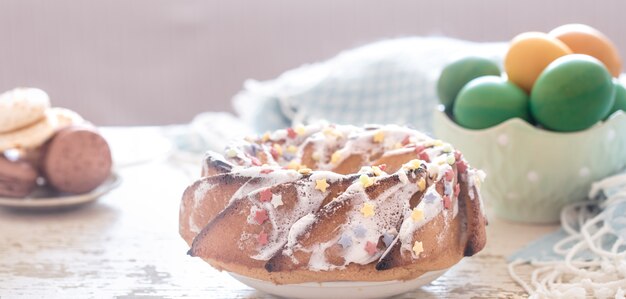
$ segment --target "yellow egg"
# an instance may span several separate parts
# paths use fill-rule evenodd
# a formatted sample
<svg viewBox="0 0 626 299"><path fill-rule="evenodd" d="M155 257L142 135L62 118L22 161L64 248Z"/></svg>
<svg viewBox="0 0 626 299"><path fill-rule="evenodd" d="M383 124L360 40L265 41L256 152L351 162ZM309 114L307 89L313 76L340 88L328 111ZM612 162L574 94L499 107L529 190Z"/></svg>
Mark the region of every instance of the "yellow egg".
<svg viewBox="0 0 626 299"><path fill-rule="evenodd" d="M535 81L548 64L560 57L573 52L562 42L556 38L547 34L538 32L526 32L517 36L512 40L504 61L504 67L510 81L514 83L526 91L530 91Z"/></svg>
<svg viewBox="0 0 626 299"><path fill-rule="evenodd" d="M603 34L599 31L587 25L581 24L568 24L556 28L548 34L560 40L568 46L574 53L590 55L601 61L607 68L614 78L620 76L622 63L617 49L611 41Z"/></svg>

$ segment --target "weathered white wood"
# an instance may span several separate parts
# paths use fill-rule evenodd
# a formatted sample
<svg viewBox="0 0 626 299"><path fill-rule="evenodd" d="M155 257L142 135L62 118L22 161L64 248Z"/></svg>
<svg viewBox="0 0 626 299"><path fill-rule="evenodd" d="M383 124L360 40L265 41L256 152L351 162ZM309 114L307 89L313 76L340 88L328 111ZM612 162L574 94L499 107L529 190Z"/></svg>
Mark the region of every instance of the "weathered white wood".
<svg viewBox="0 0 626 299"><path fill-rule="evenodd" d="M0 298L43 297L49 298L130 297L148 296L152 298L189 297L198 298L272 298L247 287L224 273L218 272L199 259L188 257L186 244L178 235L178 205L183 190L197 172L194 167L184 167L170 159L119 169L124 181L120 187L94 204L79 209L53 213L26 213L0 209ZM487 248L475 257L465 259L432 284L400 298L511 298L524 297L524 293L509 277L506 271L505 257L538 236L554 230L556 226L528 226L509 223L490 217Z"/></svg>

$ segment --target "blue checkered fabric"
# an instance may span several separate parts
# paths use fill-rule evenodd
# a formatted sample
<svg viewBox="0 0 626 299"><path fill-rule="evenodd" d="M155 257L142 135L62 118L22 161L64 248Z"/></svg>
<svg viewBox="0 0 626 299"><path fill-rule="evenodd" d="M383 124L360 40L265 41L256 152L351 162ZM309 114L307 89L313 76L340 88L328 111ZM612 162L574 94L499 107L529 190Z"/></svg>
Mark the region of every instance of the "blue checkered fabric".
<svg viewBox="0 0 626 299"><path fill-rule="evenodd" d="M287 72L275 80L264 82L249 80L245 85L245 89L235 97L234 106L244 121L258 132L277 129L298 124L304 124L320 120L325 120L336 123L360 125L371 123L407 125L426 132L431 132L432 115L437 103L435 87L438 76L442 68L452 60L469 55L480 55L500 62L506 48L506 43L476 43L444 38L404 38L379 42L344 52L325 62L309 65Z"/></svg>

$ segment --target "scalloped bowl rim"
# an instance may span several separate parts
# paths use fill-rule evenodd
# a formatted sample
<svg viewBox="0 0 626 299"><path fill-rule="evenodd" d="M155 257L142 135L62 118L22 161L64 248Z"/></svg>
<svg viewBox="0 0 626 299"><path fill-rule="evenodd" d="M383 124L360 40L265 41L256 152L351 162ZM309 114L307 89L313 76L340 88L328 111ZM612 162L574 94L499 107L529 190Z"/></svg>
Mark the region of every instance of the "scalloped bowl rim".
<svg viewBox="0 0 626 299"><path fill-rule="evenodd" d="M460 131L464 133L478 135L502 130L517 129L528 130L538 135L553 136L559 136L578 137L578 135L585 135L597 131L603 130L605 126L609 126L614 122L626 117L626 112L619 110L610 115L606 120L602 120L591 126L591 127L584 130L568 132L552 131L540 128L531 124L520 118L511 118L497 125L483 129L470 129L462 127L452 120L445 112L440 109L436 109L436 113L439 113L445 120L445 122L456 130Z"/></svg>

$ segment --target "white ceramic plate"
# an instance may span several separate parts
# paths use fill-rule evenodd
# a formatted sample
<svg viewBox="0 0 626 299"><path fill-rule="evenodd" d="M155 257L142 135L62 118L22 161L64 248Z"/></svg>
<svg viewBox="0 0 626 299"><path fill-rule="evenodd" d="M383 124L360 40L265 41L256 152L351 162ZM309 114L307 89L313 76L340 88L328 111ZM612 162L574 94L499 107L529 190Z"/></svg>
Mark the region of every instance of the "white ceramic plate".
<svg viewBox="0 0 626 299"><path fill-rule="evenodd" d="M314 282L308 283L277 285L273 283L244 276L234 273L228 273L233 277L243 283L253 288L263 292L277 296L288 298L313 299L339 298L348 299L384 298L401 294L417 289L433 281L445 273L447 269L428 272L421 276L415 279L407 281L360 282L324 282L320 283Z"/></svg>
<svg viewBox="0 0 626 299"><path fill-rule="evenodd" d="M121 179L118 174L114 172L105 182L95 189L88 193L76 195L59 194L59 193L48 188L42 187L38 188L26 198L8 198L0 197L0 206L4 207L28 210L43 210L69 208L85 204L93 201L119 186Z"/></svg>

